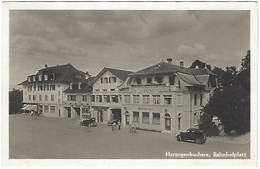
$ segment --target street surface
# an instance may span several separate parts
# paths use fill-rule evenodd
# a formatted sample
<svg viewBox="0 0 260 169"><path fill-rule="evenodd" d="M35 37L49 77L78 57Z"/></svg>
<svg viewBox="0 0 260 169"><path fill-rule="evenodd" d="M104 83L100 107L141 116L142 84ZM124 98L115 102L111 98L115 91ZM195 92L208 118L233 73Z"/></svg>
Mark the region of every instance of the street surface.
<svg viewBox="0 0 260 169"><path fill-rule="evenodd" d="M137 133L130 133L128 128L122 128L122 130L116 130L112 132L111 126L107 126L106 124L100 124L96 127L79 126L79 120L73 119L62 119L43 117L32 116L19 114L9 116L9 158L12 159L167 159L194 158L192 157L183 156L179 153L198 154L209 154L209 157L196 157L198 158L213 159L213 152L230 153L245 153L247 157L235 157L238 158L250 158L250 143L236 143L221 141L216 141L221 139L209 138L203 146L188 142L180 142L176 141L175 136L171 134L167 134L137 130ZM179 156L175 156L175 152L179 154Z"/></svg>

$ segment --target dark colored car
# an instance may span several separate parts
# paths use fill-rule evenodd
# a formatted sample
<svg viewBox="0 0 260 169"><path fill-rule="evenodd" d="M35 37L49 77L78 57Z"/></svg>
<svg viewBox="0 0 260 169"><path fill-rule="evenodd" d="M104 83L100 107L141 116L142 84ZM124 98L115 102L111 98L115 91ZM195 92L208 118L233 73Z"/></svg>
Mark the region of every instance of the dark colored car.
<svg viewBox="0 0 260 169"><path fill-rule="evenodd" d="M110 126L114 123L116 123L117 126L119 119L114 119L110 121L108 121L108 126Z"/></svg>
<svg viewBox="0 0 260 169"><path fill-rule="evenodd" d="M181 133L176 136L177 137L177 141L195 141L196 144L201 144L205 143L206 139L206 136L202 130L195 128L188 128L190 129L186 129L188 130L184 132L179 132Z"/></svg>
<svg viewBox="0 0 260 169"><path fill-rule="evenodd" d="M80 123L81 126L88 126L92 127L97 126L96 120L93 116L92 118L82 120Z"/></svg>

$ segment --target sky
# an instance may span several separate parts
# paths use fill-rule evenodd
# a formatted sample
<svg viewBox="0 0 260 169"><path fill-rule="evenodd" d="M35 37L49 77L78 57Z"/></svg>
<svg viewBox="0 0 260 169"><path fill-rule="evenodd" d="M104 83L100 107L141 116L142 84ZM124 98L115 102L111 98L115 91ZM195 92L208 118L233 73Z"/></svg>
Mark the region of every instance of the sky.
<svg viewBox="0 0 260 169"><path fill-rule="evenodd" d="M240 67L242 57L246 55L246 51L250 49L250 15L249 11L197 11L168 10L164 11L147 10L143 11L105 10L94 11L64 10L65 11L57 10L12 10L10 12L9 33L9 88L20 88L16 85L25 80L28 75L36 74L38 70L44 68L44 65L52 66L70 63L79 70L89 73L94 76L104 67L116 68L133 71L137 71L165 60L169 57L173 59L172 63L178 65L180 61L184 61L184 66L189 67L194 60L198 59L211 65L212 67L217 66L224 69L227 66L233 66Z"/></svg>

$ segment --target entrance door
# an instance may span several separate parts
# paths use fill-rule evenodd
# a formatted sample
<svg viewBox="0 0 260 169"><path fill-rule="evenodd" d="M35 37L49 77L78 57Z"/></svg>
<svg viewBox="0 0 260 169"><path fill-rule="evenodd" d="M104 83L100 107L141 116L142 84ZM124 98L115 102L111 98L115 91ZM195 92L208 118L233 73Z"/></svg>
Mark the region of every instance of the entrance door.
<svg viewBox="0 0 260 169"><path fill-rule="evenodd" d="M126 124L128 126L129 126L130 120L129 119L129 115L125 115L126 120L125 118Z"/></svg>
<svg viewBox="0 0 260 169"><path fill-rule="evenodd" d="M165 130L171 131L171 119L169 114L166 114L165 117Z"/></svg>
<svg viewBox="0 0 260 169"><path fill-rule="evenodd" d="M68 108L68 118L71 118L71 108Z"/></svg>
<svg viewBox="0 0 260 169"><path fill-rule="evenodd" d="M98 113L100 113L100 122L103 122L103 111L102 110Z"/></svg>

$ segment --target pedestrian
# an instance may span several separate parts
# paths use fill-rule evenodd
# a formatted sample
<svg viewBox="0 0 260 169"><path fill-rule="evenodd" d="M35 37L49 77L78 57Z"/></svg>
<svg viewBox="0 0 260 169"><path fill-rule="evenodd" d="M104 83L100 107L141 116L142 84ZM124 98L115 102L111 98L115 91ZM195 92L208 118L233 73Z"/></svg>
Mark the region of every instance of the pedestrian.
<svg viewBox="0 0 260 169"><path fill-rule="evenodd" d="M118 128L120 131L121 124L120 119L118 122Z"/></svg>
<svg viewBox="0 0 260 169"><path fill-rule="evenodd" d="M34 115L34 111L32 110L30 114L32 117Z"/></svg>
<svg viewBox="0 0 260 169"><path fill-rule="evenodd" d="M136 124L134 124L134 131L136 134Z"/></svg>

